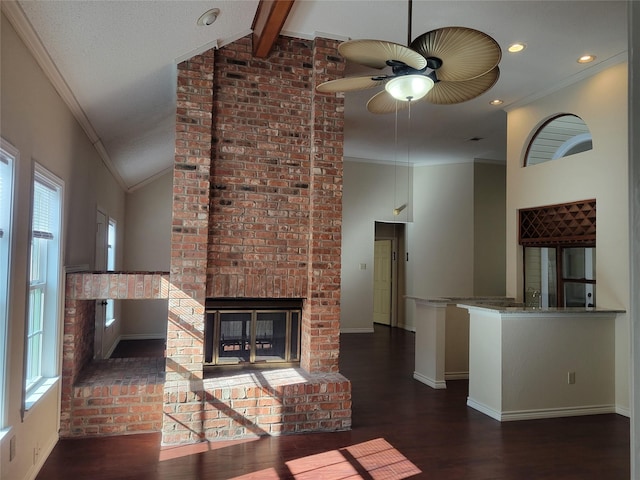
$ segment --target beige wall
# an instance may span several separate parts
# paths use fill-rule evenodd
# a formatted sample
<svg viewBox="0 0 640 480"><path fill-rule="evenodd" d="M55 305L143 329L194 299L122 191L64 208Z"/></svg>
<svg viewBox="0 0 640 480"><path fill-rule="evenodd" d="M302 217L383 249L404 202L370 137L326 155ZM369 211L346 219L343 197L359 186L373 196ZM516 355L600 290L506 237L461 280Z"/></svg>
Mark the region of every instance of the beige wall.
<svg viewBox="0 0 640 480"><path fill-rule="evenodd" d="M460 164L420 167L414 168L414 222L408 226L408 250L409 256L407 286L407 295L422 298L433 298L443 296L469 296L473 294L474 210L474 163L462 163ZM415 328L415 305L411 299L407 304L407 326Z"/></svg>
<svg viewBox="0 0 640 480"><path fill-rule="evenodd" d="M172 172L168 172L151 183L127 195L127 203L125 227L126 235L124 246L124 271L163 271L168 272L171 254ZM120 331L121 338L165 338L168 313L167 300L131 300L122 302L122 321Z"/></svg>
<svg viewBox="0 0 640 480"><path fill-rule="evenodd" d="M8 430L0 442L0 478L20 479L33 477L57 441L59 414L59 384L31 408L22 422L20 418L23 383L22 377L23 367L28 248L31 174L32 162L36 161L65 181L64 216L64 265L93 265L95 244L95 220L97 204L103 206L120 225L124 225L125 196L105 166L81 128L36 63L6 18L2 14L1 37L1 99L0 135L18 149L20 158L16 165L14 233L10 276L10 313L8 351ZM9 439L16 436L16 457L9 463ZM34 448L40 453L34 463ZM57 324L62 330L62 316Z"/></svg>
<svg viewBox="0 0 640 480"><path fill-rule="evenodd" d="M398 260L406 263L406 295L424 298L433 298L441 296L469 296L475 294L504 295L505 262L504 245L504 166L478 162L431 166L419 166L412 169L411 199L409 209L410 220L406 225L408 262L403 254ZM398 216L393 215L394 198L393 179L402 177L406 181L405 167L399 167L397 176L393 165L346 161L344 170L341 331L346 332L358 332L371 331L373 312L373 254L375 221L393 222L403 219L404 211ZM415 330L415 303L411 300L404 302L406 315L398 320L398 325L410 330ZM405 190L400 182L396 198L401 198ZM484 256L481 260L475 261L475 255ZM361 269L359 264L366 264L366 269Z"/></svg>
<svg viewBox="0 0 640 480"><path fill-rule="evenodd" d="M597 202L597 302L598 306L629 310L629 242L627 107L627 63L613 66L602 72L525 106L508 112L507 179L507 295L522 299L522 250L517 241L517 209L596 198ZM533 132L546 120L557 113L572 113L581 117L590 128L593 138L593 150L550 162L526 168L522 167L526 146ZM628 315L619 315L616 322L616 366L615 370L616 402L619 413L629 414L629 366L630 348L629 341L630 327Z"/></svg>
<svg viewBox="0 0 640 480"><path fill-rule="evenodd" d="M477 160L474 164L474 276L473 294L477 296L504 296L506 288L505 281L505 268L506 263L505 250L505 237L506 179L506 168L505 164L490 163Z"/></svg>

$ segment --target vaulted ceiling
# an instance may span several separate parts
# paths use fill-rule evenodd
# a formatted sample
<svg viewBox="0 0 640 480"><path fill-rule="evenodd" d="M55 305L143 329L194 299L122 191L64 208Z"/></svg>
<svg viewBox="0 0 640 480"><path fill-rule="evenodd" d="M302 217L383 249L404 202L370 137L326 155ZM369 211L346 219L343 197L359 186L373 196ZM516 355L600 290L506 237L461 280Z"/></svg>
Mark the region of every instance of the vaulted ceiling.
<svg viewBox="0 0 640 480"><path fill-rule="evenodd" d="M78 0L44 1L2 1L2 8L48 74L123 187L131 192L172 168L174 128L176 63L209 48L223 46L254 31L254 49L267 49L282 24L282 34L302 38L318 36L340 39L380 39L407 45L408 2L403 0L301 0L149 1ZM490 34L502 46L501 77L491 91L465 103L441 106L418 101L412 108L410 119L407 110L396 116L368 114L365 103L376 90L348 93L345 102L345 157L389 163L400 159L422 164L469 162L476 158L505 161L506 111L572 83L627 58L627 5L626 1L476 0L413 0L412 37L443 26L467 26ZM208 27L195 24L204 12L214 7L220 10L217 21ZM506 49L513 41L526 43L525 51L510 55ZM582 66L575 60L586 52L597 56L594 62ZM362 67L348 64L348 74L362 74ZM504 103L496 108L488 102L499 97Z"/></svg>

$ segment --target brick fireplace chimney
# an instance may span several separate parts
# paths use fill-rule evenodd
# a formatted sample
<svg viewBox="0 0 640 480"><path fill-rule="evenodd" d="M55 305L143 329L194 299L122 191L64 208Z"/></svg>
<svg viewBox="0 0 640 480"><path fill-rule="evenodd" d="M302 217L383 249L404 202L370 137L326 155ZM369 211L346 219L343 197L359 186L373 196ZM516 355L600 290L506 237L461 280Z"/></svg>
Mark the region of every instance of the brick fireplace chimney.
<svg viewBox="0 0 640 480"><path fill-rule="evenodd" d="M344 60L337 54L337 41L318 38L313 41L280 37L269 59L253 59L249 36L218 50L210 50L178 65L178 94L173 196L172 251L170 278L163 442L169 444L226 438L320 430L342 430L350 427L350 383L338 373L340 301L340 273L343 131L343 97L316 93L315 86L322 82L343 76ZM204 312L206 298L246 299L251 298L303 298L300 374L288 385L262 384L223 393L213 379L203 378ZM268 416L257 407L271 403Z"/></svg>

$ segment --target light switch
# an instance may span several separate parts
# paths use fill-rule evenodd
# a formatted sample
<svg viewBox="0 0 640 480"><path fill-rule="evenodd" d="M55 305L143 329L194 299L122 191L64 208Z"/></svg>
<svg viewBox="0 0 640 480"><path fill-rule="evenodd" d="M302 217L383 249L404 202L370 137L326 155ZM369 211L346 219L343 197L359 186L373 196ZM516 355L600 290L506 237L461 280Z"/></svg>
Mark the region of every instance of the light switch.
<svg viewBox="0 0 640 480"><path fill-rule="evenodd" d="M360 270L366 270L367 264L365 263L360 263L359 268L360 266Z"/></svg>

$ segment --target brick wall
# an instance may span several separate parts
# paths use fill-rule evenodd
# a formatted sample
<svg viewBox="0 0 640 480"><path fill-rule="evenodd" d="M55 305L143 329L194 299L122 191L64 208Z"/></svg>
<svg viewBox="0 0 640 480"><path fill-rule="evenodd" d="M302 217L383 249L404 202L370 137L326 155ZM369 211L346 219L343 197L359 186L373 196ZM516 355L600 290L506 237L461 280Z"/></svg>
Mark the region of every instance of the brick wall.
<svg viewBox="0 0 640 480"><path fill-rule="evenodd" d="M315 89L322 82L343 76L345 62L337 53L337 42L317 37L313 54L313 74L310 87L312 94L312 123L310 153L311 162L310 235L310 246L308 276L309 282L309 293L303 314L301 351L303 368L311 372L338 372L340 317L341 239L343 158L344 101L342 97L317 93Z"/></svg>
<svg viewBox="0 0 640 480"><path fill-rule="evenodd" d="M164 374L164 358L118 358L98 361L93 363L83 371L74 386L69 431L61 432L61 436L100 436L158 432L162 430L162 409Z"/></svg>
<svg viewBox="0 0 640 480"><path fill-rule="evenodd" d="M178 95L174 181L173 225L167 348L167 381L165 385L163 439L164 444L186 443L215 438L278 432L345 429L350 427L350 383L338 373L343 119L343 97L315 93L317 83L343 75L344 62L337 53L337 42L323 39L311 41L281 37L268 59L252 58L249 37L195 57L178 65ZM286 392L320 389L327 397L310 396L305 413L288 411L266 416L269 420L243 412L232 388L225 404L210 390L202 376L204 298L304 298L302 330L302 367L305 377L286 386ZM271 392L279 403L288 393ZM268 391L269 385L260 385L261 392Z"/></svg>
<svg viewBox="0 0 640 480"><path fill-rule="evenodd" d="M93 356L94 346L95 318L95 300L77 300L68 296L65 301L65 311L63 341L62 379L61 406L60 431L62 436L69 434L71 429L73 386L82 368L90 362Z"/></svg>
<svg viewBox="0 0 640 480"><path fill-rule="evenodd" d="M65 284L65 311L63 341L62 382L60 433L62 437L72 436L105 435L157 431L161 430L164 371L164 358L161 365L144 366L151 361L137 359L123 366L122 360L106 360L93 363L95 324L95 304L97 299L152 299L167 298L169 274L165 272L84 272L67 274Z"/></svg>

